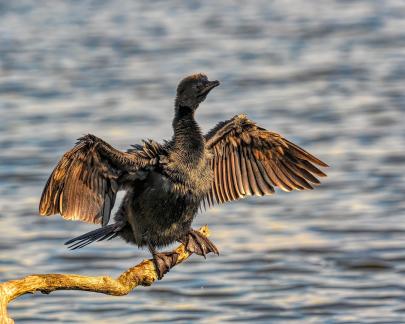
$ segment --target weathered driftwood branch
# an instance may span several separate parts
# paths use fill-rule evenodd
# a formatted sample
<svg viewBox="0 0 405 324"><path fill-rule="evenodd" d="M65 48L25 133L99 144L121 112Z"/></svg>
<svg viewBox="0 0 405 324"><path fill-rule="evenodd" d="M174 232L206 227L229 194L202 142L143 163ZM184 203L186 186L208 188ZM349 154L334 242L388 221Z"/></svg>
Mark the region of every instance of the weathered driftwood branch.
<svg viewBox="0 0 405 324"><path fill-rule="evenodd" d="M0 284L0 323L15 323L7 314L7 304L22 295L39 291L43 293L48 294L56 290L80 290L106 294L116 296L121 296L126 295L139 285L145 286L149 286L158 279L153 261L150 259L144 261L121 274L117 279L107 276L99 276L95 277L70 274L33 274L21 279L8 281ZM179 256L176 265L186 260L192 254L186 250L183 244L182 244L174 250ZM205 236L209 236L209 230L206 225L198 230Z"/></svg>

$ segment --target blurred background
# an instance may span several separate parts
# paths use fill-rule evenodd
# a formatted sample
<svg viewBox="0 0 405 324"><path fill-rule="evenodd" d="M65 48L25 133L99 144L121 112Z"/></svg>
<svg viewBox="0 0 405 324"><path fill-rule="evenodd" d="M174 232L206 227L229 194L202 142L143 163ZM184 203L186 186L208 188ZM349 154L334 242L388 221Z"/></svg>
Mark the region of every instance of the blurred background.
<svg viewBox="0 0 405 324"><path fill-rule="evenodd" d="M244 113L264 127L277 132L307 149L331 165L323 185L310 192L278 193L271 197L244 200L211 209L197 218L195 225L209 224L222 255L203 258L194 256L151 287L137 289L127 297L115 297L71 291L23 297L10 304L10 313L17 323L109 323L172 322L339 323L405 323L405 201L405 3L401 1L307 1L303 0L201 1L21 1L0 1L0 281L36 273L57 272L115 276L150 255L117 239L71 252L62 243L95 227L87 224L63 221L60 216L38 217L37 207L43 186L55 164L83 133L93 133L122 150L146 137L158 140L170 138L175 88L182 77L194 72L204 72L221 82L199 109L197 117L205 131L238 113Z"/></svg>

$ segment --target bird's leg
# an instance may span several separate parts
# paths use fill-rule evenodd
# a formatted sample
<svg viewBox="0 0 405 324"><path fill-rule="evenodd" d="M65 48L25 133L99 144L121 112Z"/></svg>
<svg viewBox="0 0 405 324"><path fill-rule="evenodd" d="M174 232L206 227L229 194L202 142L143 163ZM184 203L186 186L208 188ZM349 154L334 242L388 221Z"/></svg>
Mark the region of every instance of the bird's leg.
<svg viewBox="0 0 405 324"><path fill-rule="evenodd" d="M179 240L180 242L184 244L186 248L189 252L194 253L206 257L206 253L207 254L211 252L219 255L219 252L217 248L207 237L203 235L199 232L192 229L190 229L188 233Z"/></svg>
<svg viewBox="0 0 405 324"><path fill-rule="evenodd" d="M178 254L174 252L157 252L154 246L149 243L148 247L150 251L153 256L153 259L157 274L158 274L158 279L161 280L166 273L174 266L176 265L178 257Z"/></svg>

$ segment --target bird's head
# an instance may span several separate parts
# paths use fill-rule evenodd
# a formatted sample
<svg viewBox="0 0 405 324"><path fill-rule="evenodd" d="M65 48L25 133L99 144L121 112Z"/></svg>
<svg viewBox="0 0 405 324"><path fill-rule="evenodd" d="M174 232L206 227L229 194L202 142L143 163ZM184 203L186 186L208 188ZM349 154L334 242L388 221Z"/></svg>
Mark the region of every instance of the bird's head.
<svg viewBox="0 0 405 324"><path fill-rule="evenodd" d="M183 79L179 84L177 88L176 103L177 106L183 106L188 107L194 110L198 107L199 104L205 100L209 92L214 88L220 84L220 82L216 80L214 81L209 81L206 75L202 74L193 74Z"/></svg>

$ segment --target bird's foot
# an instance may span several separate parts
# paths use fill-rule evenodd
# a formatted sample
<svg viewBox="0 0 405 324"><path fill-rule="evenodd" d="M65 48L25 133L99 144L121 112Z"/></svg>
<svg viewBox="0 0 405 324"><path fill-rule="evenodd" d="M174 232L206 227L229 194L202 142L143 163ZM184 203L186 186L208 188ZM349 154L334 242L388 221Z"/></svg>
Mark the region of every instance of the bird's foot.
<svg viewBox="0 0 405 324"><path fill-rule="evenodd" d="M191 229L180 241L185 245L187 251L206 257L207 254L211 252L219 255L219 252L216 246L205 236L199 232Z"/></svg>
<svg viewBox="0 0 405 324"><path fill-rule="evenodd" d="M153 254L153 259L156 270L158 277L160 281L166 273L174 266L176 265L178 257L178 254L174 252L160 252L162 253L157 253Z"/></svg>

